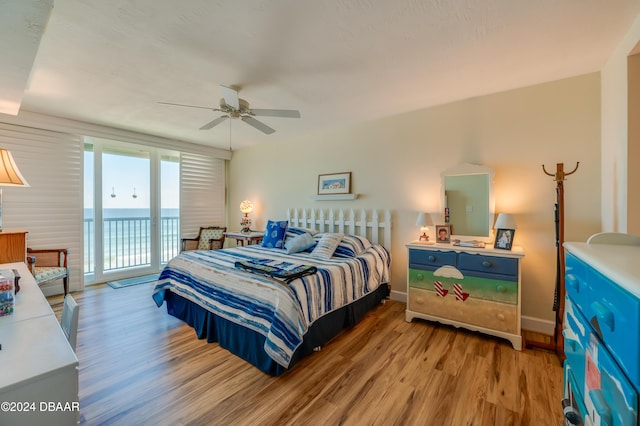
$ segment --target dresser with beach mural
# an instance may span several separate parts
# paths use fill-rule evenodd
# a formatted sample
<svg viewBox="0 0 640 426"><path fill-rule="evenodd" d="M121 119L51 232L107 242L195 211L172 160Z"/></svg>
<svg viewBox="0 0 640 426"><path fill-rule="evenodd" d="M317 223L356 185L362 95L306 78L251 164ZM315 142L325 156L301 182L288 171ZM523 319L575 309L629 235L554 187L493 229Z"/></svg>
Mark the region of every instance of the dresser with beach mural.
<svg viewBox="0 0 640 426"><path fill-rule="evenodd" d="M407 244L409 258L407 288L407 300L406 321L410 322L415 318L438 322L480 332L509 340L515 349L522 350L521 326L521 272L520 261L524 256L523 250L515 246L511 251L495 249L490 246L483 248L454 246L450 244L425 244L414 242Z"/></svg>

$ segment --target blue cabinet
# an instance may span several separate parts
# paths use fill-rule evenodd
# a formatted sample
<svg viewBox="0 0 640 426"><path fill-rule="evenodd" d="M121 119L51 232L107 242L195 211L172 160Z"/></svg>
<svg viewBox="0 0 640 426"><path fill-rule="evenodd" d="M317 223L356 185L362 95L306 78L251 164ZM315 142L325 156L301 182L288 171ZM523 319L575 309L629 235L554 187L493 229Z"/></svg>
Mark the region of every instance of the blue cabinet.
<svg viewBox="0 0 640 426"><path fill-rule="evenodd" d="M604 425L638 425L638 399L640 384L640 246L596 243L565 243L565 282L566 294L563 324L564 348L566 358L564 370L565 409L578 413L583 424Z"/></svg>
<svg viewBox="0 0 640 426"><path fill-rule="evenodd" d="M408 246L407 301L406 322L418 318L465 328L508 339L517 350L521 349L522 343L520 321L520 260L525 254L519 247L509 251L486 248L471 248L440 244L428 245L411 242Z"/></svg>

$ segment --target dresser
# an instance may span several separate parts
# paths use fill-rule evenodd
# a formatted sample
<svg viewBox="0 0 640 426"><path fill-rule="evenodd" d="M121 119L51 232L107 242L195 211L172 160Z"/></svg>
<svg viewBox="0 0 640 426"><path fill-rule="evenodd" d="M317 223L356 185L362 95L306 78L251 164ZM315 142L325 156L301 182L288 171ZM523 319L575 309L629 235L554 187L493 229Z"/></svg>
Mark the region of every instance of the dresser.
<svg viewBox="0 0 640 426"><path fill-rule="evenodd" d="M21 275L20 284L21 290L15 297L14 313L0 317L0 404L0 425L70 425L79 423L78 374L78 360L67 340L52 309L27 268L26 264L22 262L0 265L0 270L17 269Z"/></svg>
<svg viewBox="0 0 640 426"><path fill-rule="evenodd" d="M16 262L25 262L26 258L27 240L27 231L21 230L2 230L0 233L0 264Z"/></svg>
<svg viewBox="0 0 640 426"><path fill-rule="evenodd" d="M598 243L591 238L588 243L565 242L565 287L566 293L563 323L564 348L566 359L564 366L564 394L563 407L566 418L573 421L568 424L603 425L638 425L638 397L640 390L640 241L636 240L636 245L608 243Z"/></svg>
<svg viewBox="0 0 640 426"><path fill-rule="evenodd" d="M524 256L524 250L515 246L511 251L495 249L490 246L483 248L461 247L448 244L422 244L414 242L407 244L409 262L407 276L407 300L406 321L410 322L415 318L439 322L480 332L509 340L515 349L522 350L521 326L521 260Z"/></svg>

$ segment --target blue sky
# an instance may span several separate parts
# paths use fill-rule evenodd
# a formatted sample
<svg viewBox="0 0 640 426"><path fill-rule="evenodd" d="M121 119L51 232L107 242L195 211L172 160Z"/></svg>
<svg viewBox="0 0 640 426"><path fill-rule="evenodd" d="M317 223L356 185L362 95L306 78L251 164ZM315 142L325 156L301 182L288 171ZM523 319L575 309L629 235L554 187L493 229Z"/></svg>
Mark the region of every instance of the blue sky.
<svg viewBox="0 0 640 426"><path fill-rule="evenodd" d="M103 153L103 208L149 208L150 184L150 159ZM163 161L161 167L161 186L162 208L179 208L179 163ZM93 186L87 184L87 180L92 178L94 172L93 159L93 153L85 151L85 173L84 208L93 208ZM112 192L116 197L111 197ZM136 197L134 198L134 188Z"/></svg>

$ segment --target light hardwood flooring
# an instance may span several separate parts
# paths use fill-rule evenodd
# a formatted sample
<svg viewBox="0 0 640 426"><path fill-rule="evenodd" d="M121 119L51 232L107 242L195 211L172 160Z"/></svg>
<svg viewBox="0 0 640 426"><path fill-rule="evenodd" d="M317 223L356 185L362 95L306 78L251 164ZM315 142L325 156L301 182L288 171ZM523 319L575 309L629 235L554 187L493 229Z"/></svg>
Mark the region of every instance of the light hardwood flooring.
<svg viewBox="0 0 640 426"><path fill-rule="evenodd" d="M157 308L151 298L151 284L145 284L116 290L105 285L93 286L73 295L80 305L80 321L77 350L79 360L80 416L82 424L155 425L280 425L289 424L312 425L561 425L562 370L556 355L540 350L514 351L508 342L467 331L422 321L404 322L404 303L391 301L379 306L355 327L346 331L279 378L268 376L218 346L197 339L192 329L166 313L166 307ZM48 298L58 316L62 307L62 296Z"/></svg>

